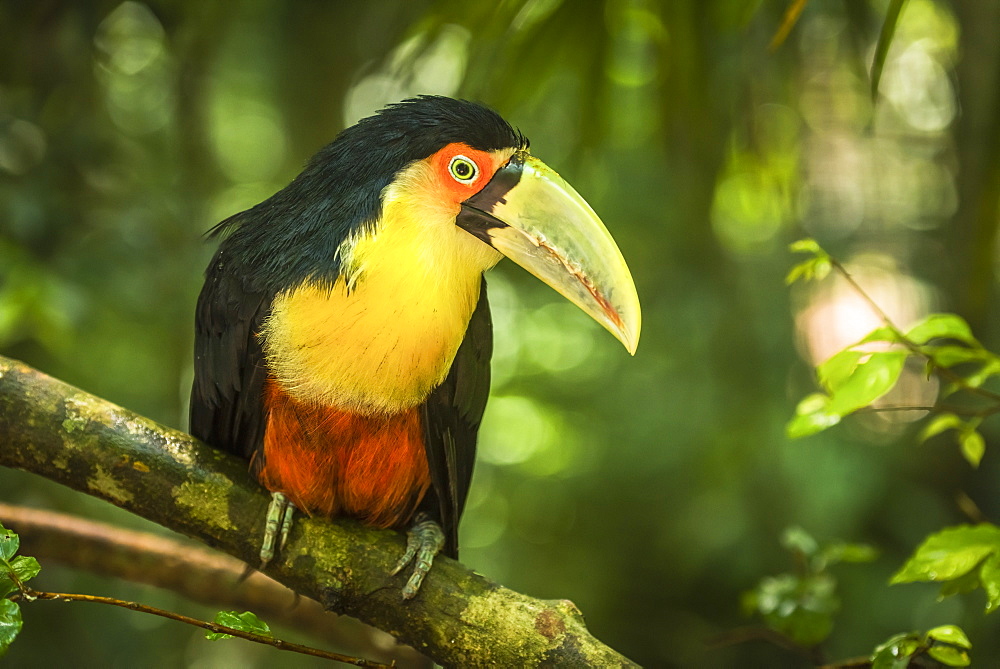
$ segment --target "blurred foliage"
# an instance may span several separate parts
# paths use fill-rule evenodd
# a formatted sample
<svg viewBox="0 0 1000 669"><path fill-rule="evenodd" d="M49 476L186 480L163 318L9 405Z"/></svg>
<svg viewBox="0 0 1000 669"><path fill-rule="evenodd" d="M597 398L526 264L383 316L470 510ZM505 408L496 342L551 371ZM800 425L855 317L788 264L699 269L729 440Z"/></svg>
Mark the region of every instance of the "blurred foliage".
<svg viewBox="0 0 1000 669"><path fill-rule="evenodd" d="M800 527L791 527L784 532L782 545L793 554L797 568L796 572L762 579L755 590L745 592L742 599L743 609L747 615L758 614L763 618L768 627L782 634L795 644L804 648L817 646L829 636L834 626L834 615L840 610L840 602L836 595L836 580L829 569L841 562L871 562L878 554L871 546L838 542L821 545Z"/></svg>
<svg viewBox="0 0 1000 669"><path fill-rule="evenodd" d="M811 368L883 324L842 276L783 288L789 242L806 234L819 240L904 332L932 312L953 311L970 323L985 350L999 350L994 247L1000 200L1000 4L908 0L885 52L877 105L871 101L869 72L891 0L810 0L779 47L769 50L791 4L716 0L546 0L373 2L9 0L0 4L0 351L167 424L182 427L190 382L193 306L212 247L200 238L212 224L271 195L344 126L401 97L423 92L471 97L493 105L531 139L533 152L562 173L601 214L630 264L644 308L644 338L633 360L581 313L516 268L503 266L490 275L496 338L493 396L482 431L481 454L462 531L464 562L513 588L578 604L596 636L646 666L794 666L796 659L761 642L711 649L704 641L742 623L738 595L786 560L775 539L789 524L879 547L878 560L837 573L841 613L824 647L831 658L862 654L899 631L960 624L982 658L1000 657L996 622L960 597L936 603L932 587L884 588L886 581L928 533L968 520L954 500L958 491L976 500L987 519L1000 516L995 487L1000 465L989 449L974 472L955 448L915 447L918 412L865 412L805 440L788 441L783 427L797 400L813 390ZM84 658L93 666L261 666L292 661L246 644L205 644L200 634L116 611L100 613L49 607L32 611L8 659L19 666L50 666ZM15 471L0 474L6 501L66 509L135 527L140 522L117 510ZM46 566L44 588L105 593L210 618L212 614L164 593ZM905 364L885 402L926 407L937 397L938 382ZM998 433L986 420L977 431L989 445Z"/></svg>

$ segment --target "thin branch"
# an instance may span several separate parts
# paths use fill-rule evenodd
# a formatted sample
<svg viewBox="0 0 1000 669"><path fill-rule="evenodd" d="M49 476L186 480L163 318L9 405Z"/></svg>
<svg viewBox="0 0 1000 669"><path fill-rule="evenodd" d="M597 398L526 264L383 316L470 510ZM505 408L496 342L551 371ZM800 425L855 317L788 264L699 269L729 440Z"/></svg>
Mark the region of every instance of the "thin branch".
<svg viewBox="0 0 1000 669"><path fill-rule="evenodd" d="M325 611L319 602L298 595L280 583L257 571L246 574L246 564L235 558L181 539L130 530L62 513L0 503L0 522L18 533L22 552L45 562L52 561L89 572L168 589L190 600L224 609L251 610L270 624L295 628L349 653L414 669L428 667L431 662L411 648L397 643L386 633L347 617Z"/></svg>
<svg viewBox="0 0 1000 669"><path fill-rule="evenodd" d="M196 440L49 377L25 365L0 356L0 465L27 470L117 505L251 564L259 548L268 495L249 475L246 463ZM267 573L299 594L320 601L325 608L357 618L387 632L446 666L533 666L537 665L631 667L636 665L589 634L579 610L568 600L537 600L501 586L441 555L415 599L404 602L400 595L405 575L388 575L405 546L401 533L366 527L350 520L336 521L299 517L282 554L267 567Z"/></svg>
<svg viewBox="0 0 1000 669"><path fill-rule="evenodd" d="M976 523L989 523L991 521L968 494L961 490L956 493L955 498L956 503L960 510L971 520Z"/></svg>
<svg viewBox="0 0 1000 669"><path fill-rule="evenodd" d="M806 4L806 0L791 0L791 1L783 17L781 24L772 39L768 47L771 52L776 51L786 40L791 31L797 23L800 16Z"/></svg>
<svg viewBox="0 0 1000 669"><path fill-rule="evenodd" d="M197 619L139 603L107 597L72 593L56 593L36 590L22 585L19 598L29 601L37 600L96 603L120 607L135 611L165 618L197 627L216 633L223 633L249 641L274 647L283 650L294 652L362 667L384 668L394 666L323 650L285 641L276 638L235 629L222 625Z"/></svg>
<svg viewBox="0 0 1000 669"><path fill-rule="evenodd" d="M831 266L840 274L876 314L886 327L892 330L899 342L912 353L930 361L934 366L935 371L946 380L968 392L990 400L995 403L1000 403L1000 394L980 387L968 384L966 380L949 368L940 366L916 344L905 336L902 331L892 320L873 298L871 298L846 269L837 259L830 257ZM990 413L996 413L999 409Z"/></svg>
<svg viewBox="0 0 1000 669"><path fill-rule="evenodd" d="M753 641L763 641L800 656L814 665L823 663L819 657L819 649L815 647L805 647L798 643L788 636L776 630L767 627L755 626L745 626L729 630L707 641L707 645L711 648L721 648L733 646Z"/></svg>

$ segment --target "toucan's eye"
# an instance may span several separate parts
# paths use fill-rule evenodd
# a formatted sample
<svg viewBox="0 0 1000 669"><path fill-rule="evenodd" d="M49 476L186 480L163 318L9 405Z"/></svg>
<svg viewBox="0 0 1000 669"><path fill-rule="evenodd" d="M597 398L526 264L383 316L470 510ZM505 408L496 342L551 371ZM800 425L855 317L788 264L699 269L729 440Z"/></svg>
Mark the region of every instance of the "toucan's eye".
<svg viewBox="0 0 1000 669"><path fill-rule="evenodd" d="M479 170L475 162L468 158L462 155L457 155L451 159L449 166L449 172L454 179L462 183L467 184L471 183L477 178Z"/></svg>

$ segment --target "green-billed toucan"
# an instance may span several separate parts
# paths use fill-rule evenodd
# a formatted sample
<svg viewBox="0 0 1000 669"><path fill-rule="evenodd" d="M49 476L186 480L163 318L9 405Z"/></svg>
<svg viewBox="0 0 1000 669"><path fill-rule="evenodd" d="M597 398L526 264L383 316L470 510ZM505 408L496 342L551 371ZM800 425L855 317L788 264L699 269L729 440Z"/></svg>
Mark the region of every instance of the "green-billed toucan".
<svg viewBox="0 0 1000 669"><path fill-rule="evenodd" d="M617 246L595 213L563 179L528 152L528 142L495 112L477 103L424 95L393 105L339 133L288 186L263 202L222 222L213 231L225 235L207 270L196 313L195 372L190 414L192 434L212 445L248 458L259 481L272 493L261 557L265 563L287 535L292 505L308 514L355 517L375 527L409 528L407 548L395 571L414 561L415 570L402 591L405 598L414 596L438 551L457 558L457 530L472 474L477 433L488 397L492 330L483 273L505 255L551 286L607 328L633 353L640 333L640 311L633 281Z"/></svg>

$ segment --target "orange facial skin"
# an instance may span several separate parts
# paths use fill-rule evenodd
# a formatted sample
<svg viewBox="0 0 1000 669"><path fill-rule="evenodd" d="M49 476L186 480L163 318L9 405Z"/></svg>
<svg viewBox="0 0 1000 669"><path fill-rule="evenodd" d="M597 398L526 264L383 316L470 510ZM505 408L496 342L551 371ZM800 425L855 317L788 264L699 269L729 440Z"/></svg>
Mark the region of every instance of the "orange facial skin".
<svg viewBox="0 0 1000 669"><path fill-rule="evenodd" d="M475 149L464 143L450 143L427 159L431 165L433 173L438 178L441 199L455 205L456 215L461 203L483 188L490 180L494 174L510 157L512 151L487 152ZM478 173L473 180L466 182L456 179L449 170L452 159L458 156L464 157L475 163Z"/></svg>

